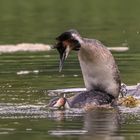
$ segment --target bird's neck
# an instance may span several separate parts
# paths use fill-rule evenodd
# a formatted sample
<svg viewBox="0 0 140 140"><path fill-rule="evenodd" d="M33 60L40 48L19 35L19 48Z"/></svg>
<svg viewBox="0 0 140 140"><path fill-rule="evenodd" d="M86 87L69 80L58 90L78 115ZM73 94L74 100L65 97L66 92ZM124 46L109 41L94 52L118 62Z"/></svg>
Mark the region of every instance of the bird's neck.
<svg viewBox="0 0 140 140"><path fill-rule="evenodd" d="M78 56L84 80L85 86L87 90L102 89L102 91L103 91L112 95L115 97L117 97L118 96L119 86L118 87L119 83L113 78L117 75L117 66L115 69L114 66L116 66L114 59L111 54L106 48L99 47L95 46L97 44L91 43L92 44L85 43L84 46L81 47L79 53L78 51Z"/></svg>

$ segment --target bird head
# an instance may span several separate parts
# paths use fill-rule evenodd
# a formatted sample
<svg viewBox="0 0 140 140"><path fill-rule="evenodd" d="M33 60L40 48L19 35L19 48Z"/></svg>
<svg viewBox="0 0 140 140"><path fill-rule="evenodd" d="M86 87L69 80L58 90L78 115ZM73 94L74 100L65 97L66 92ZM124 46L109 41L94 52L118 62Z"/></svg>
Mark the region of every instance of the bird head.
<svg viewBox="0 0 140 140"><path fill-rule="evenodd" d="M64 97L59 97L61 98L57 97L56 97L52 99L51 99L48 105L48 107L58 109L62 109L66 108L66 109L70 108L70 106L68 100L65 96L65 95L64 93Z"/></svg>
<svg viewBox="0 0 140 140"><path fill-rule="evenodd" d="M51 100L50 101L48 105L50 107L59 108L64 107L66 102L66 98L62 97L61 98L57 97L56 97Z"/></svg>
<svg viewBox="0 0 140 140"><path fill-rule="evenodd" d="M60 55L60 61L59 68L59 72L61 72L63 67L64 62L67 58L69 54L71 51L72 50L78 51L80 49L81 45L82 39L79 33L75 30L69 30L61 34L56 38L57 42L55 46L53 47L57 49Z"/></svg>

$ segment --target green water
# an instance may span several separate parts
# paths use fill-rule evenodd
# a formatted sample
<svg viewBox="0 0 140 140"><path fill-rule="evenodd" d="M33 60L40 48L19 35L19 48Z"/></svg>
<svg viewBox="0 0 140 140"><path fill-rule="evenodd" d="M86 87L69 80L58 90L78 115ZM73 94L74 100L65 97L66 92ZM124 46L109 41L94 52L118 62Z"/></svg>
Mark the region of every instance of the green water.
<svg viewBox="0 0 140 140"><path fill-rule="evenodd" d="M75 140L80 139L99 139L117 139L138 140L140 135L140 113L139 109L134 112L130 109L117 111L111 110L95 110L85 114L81 113L65 112L49 112L45 106L50 98L47 94L47 90L52 89L79 87L84 87L82 76L77 57L75 52L72 53L65 64L63 72L59 74L58 69L59 57L57 51L51 51L49 52L24 52L0 54L0 139L3 140L28 140L63 139ZM113 53L114 56L117 62L121 73L122 81L129 85L137 84L140 80L140 75L139 71L140 67L140 25L140 19L139 15L140 11L139 7L140 1L138 0L130 1L132 0L109 0L105 1L101 0L88 0L84 1L78 0L73 0L69 1L63 0L0 0L0 44L35 43L43 43L50 44L55 43L55 37L62 32L68 29L73 28L77 29L84 37L95 38L101 41L107 46L128 46L130 51L119 53ZM83 130L87 133L81 134L66 133L59 135L61 130ZM28 71L28 74L19 74L24 71ZM57 130L57 134L51 133Z"/></svg>

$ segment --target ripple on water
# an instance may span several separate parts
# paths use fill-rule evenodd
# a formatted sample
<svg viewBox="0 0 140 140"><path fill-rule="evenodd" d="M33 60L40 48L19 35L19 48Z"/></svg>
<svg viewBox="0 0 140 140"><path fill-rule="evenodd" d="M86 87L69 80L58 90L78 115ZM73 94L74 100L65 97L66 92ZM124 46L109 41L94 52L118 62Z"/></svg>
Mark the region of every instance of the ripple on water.
<svg viewBox="0 0 140 140"><path fill-rule="evenodd" d="M28 51L32 52L39 51L47 51L51 50L51 45L46 44L42 44L34 43L36 44L30 43L20 43L22 44L12 45L13 44L9 45L0 45L0 53L10 53L22 51Z"/></svg>
<svg viewBox="0 0 140 140"><path fill-rule="evenodd" d="M64 110L49 110L46 105L26 105L18 104L6 103L2 103L4 104L0 104L0 118L4 119L9 118L13 119L26 118L46 118L57 119L55 120L60 119L62 119L62 117L68 118L73 117L80 116L85 112L81 109L82 110L78 109Z"/></svg>
<svg viewBox="0 0 140 140"><path fill-rule="evenodd" d="M58 136L71 135L83 135L87 133L89 131L85 130L51 130L47 132L51 135Z"/></svg>
<svg viewBox="0 0 140 140"><path fill-rule="evenodd" d="M14 104L1 104L0 107L0 118L28 118L45 117L45 116L47 112L42 109L43 107L44 109L44 106L34 105L30 105Z"/></svg>
<svg viewBox="0 0 140 140"><path fill-rule="evenodd" d="M35 74L38 74L39 72L39 70L32 70L34 71L24 70L25 71L22 70L20 71L19 72L18 70L17 75L22 75L33 74L31 73Z"/></svg>

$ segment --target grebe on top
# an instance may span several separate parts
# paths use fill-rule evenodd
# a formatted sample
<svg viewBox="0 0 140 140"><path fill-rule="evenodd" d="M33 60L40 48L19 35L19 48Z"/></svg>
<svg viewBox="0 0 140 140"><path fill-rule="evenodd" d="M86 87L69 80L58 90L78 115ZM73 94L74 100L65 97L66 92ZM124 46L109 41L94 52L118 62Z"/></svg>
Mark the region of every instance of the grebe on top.
<svg viewBox="0 0 140 140"><path fill-rule="evenodd" d="M121 84L121 82L118 68L114 59L114 58L109 50L99 41L94 39L90 39L81 37L79 33L75 30L68 30L56 38L57 42L58 41L55 47L58 51L60 55L60 60L59 71L61 71L65 60L68 56L70 51L73 50L78 51L78 57L83 76L84 81L87 91L78 94L68 99L64 98L55 99L50 102L50 106L60 107L61 106L66 104L67 103L69 107L82 107L88 104L100 105L109 104L113 102L114 100L118 98L120 90Z"/></svg>

